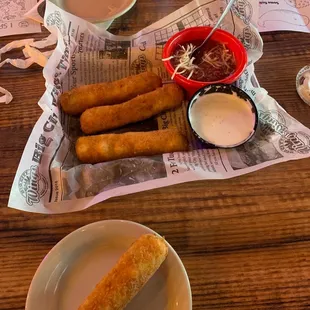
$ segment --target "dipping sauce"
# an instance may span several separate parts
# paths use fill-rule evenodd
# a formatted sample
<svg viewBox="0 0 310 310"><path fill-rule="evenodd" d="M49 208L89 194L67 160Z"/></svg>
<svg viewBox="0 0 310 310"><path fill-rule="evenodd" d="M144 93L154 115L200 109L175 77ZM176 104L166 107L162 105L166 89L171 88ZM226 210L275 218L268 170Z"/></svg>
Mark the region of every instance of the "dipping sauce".
<svg viewBox="0 0 310 310"><path fill-rule="evenodd" d="M126 9L132 2L132 0L64 0L63 3L64 8L71 13L82 18L86 19L90 21L94 21L103 20L111 18Z"/></svg>
<svg viewBox="0 0 310 310"><path fill-rule="evenodd" d="M193 63L195 66L190 69L185 69L181 68L178 72L186 78L190 76L190 79L202 82L208 82L219 81L224 79L230 76L236 69L236 63L234 54L228 48L225 44L210 40L206 44L201 47L195 54L195 58ZM182 61L182 57L190 43L186 43L183 45L178 47L173 54L175 57L171 59L171 63L174 68L177 68ZM198 46L203 42L199 41L190 42L194 46ZM192 69L193 73L191 74Z"/></svg>
<svg viewBox="0 0 310 310"><path fill-rule="evenodd" d="M197 97L197 100L191 106L189 110L189 120L194 131L205 141L220 147L233 147L241 144L251 137L254 132L254 129L256 121L256 116L252 109L251 103L241 98L236 93L230 94L216 92Z"/></svg>
<svg viewBox="0 0 310 310"><path fill-rule="evenodd" d="M296 79L296 85L297 91L302 100L307 104L310 105L310 66L305 66L307 67L302 68L299 72Z"/></svg>

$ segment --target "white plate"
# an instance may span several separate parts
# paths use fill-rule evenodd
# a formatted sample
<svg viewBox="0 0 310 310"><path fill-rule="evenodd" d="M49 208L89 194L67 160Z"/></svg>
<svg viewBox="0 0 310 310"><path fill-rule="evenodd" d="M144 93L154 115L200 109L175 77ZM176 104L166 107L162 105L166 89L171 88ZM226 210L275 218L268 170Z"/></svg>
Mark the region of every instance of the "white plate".
<svg viewBox="0 0 310 310"><path fill-rule="evenodd" d="M144 234L155 232L144 226L133 222L117 220L107 220L85 226L73 232L60 241L48 254L41 263L32 281L28 294L26 304L26 310L76 310L104 275L110 270L120 257L138 237ZM192 310L192 305L190 284L184 266L174 249L168 243L169 249L168 257L156 273L126 308L126 310Z"/></svg>

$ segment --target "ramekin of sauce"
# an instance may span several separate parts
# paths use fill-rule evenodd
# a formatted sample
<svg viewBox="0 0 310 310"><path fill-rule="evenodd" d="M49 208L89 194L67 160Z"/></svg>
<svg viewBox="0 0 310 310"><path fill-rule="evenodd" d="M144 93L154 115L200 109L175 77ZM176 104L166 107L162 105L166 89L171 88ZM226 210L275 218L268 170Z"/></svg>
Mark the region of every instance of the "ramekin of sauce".
<svg viewBox="0 0 310 310"><path fill-rule="evenodd" d="M254 102L244 91L232 85L222 84L213 84L205 87L196 92L189 103L188 108L188 120L192 130L199 140L207 144L210 148L214 147L221 148L231 148L239 146L250 140L255 134L258 124L258 113Z"/></svg>
<svg viewBox="0 0 310 310"><path fill-rule="evenodd" d="M78 0L50 0L54 3L61 8L72 14L73 14L82 18L103 28L108 28L111 24L115 18L119 17L125 13L134 6L136 0Z"/></svg>
<svg viewBox="0 0 310 310"><path fill-rule="evenodd" d="M164 47L163 54L163 59L166 69L171 76L173 80L185 89L190 97L199 89L207 85L219 83L232 84L239 78L245 69L247 64L247 53L242 43L234 36L228 32L220 29L216 30L210 39L195 53L193 63L190 69L186 69L187 66L178 66L184 61L184 55L186 56L193 46L195 47L199 46L211 31L213 27L204 26L202 27L194 27L188 28L177 33L168 40Z"/></svg>

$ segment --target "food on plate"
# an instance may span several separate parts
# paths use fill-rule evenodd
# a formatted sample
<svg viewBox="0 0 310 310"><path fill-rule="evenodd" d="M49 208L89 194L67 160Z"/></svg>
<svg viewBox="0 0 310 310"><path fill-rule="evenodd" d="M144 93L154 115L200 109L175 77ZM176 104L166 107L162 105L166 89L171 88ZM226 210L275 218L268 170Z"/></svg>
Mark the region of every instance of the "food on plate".
<svg viewBox="0 0 310 310"><path fill-rule="evenodd" d="M112 82L80 86L62 94L60 97L60 103L64 112L71 115L78 115L85 111L86 109L98 106L118 104L129 100L139 95L147 93L154 90L162 85L162 81L160 77L151 72L145 72L137 75L127 77L123 79Z"/></svg>
<svg viewBox="0 0 310 310"><path fill-rule="evenodd" d="M101 279L95 288L78 309L81 310L122 310L142 288L153 275L165 260L168 254L168 247L163 238L150 234L142 235L142 236L132 244L130 248L122 255L117 263L109 273Z"/></svg>
<svg viewBox="0 0 310 310"><path fill-rule="evenodd" d="M80 137L76 143L76 153L79 160L84 163L88 163L92 164L124 158L127 158L139 156L149 156L180 151L188 151L188 140L176 129L166 129L164 130L146 132L130 132L119 134L108 134Z"/></svg>
<svg viewBox="0 0 310 310"><path fill-rule="evenodd" d="M121 127L128 124L138 122L149 118L167 110L179 107L182 103L184 96L183 90L177 84L169 84L150 92L142 95L121 104L109 106L95 107L87 110L81 115L80 122L82 131L87 134L91 134Z"/></svg>
<svg viewBox="0 0 310 310"><path fill-rule="evenodd" d="M296 79L296 83L297 91L302 100L306 103L310 105L310 66L305 66L307 67L302 68L299 72Z"/></svg>
<svg viewBox="0 0 310 310"><path fill-rule="evenodd" d="M164 59L164 61L170 61L175 70L172 76L172 80L177 73L189 79L202 82L208 82L219 81L228 77L236 70L236 62L234 54L225 44L210 40L208 42L198 49L194 56L192 55L196 47L198 46L203 42L193 42L178 46L171 57Z"/></svg>

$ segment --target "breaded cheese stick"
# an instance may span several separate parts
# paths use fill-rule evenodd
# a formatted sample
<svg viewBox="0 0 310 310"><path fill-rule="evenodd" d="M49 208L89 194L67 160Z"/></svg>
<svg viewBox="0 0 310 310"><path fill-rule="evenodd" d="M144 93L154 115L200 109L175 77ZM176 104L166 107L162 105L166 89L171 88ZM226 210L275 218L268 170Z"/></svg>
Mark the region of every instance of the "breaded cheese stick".
<svg viewBox="0 0 310 310"><path fill-rule="evenodd" d="M131 246L121 257L112 270L100 281L92 292L78 309L79 310L122 310L147 282L157 270L166 258L168 254L168 247L165 242L164 239L155 235L148 234L142 236L136 241Z"/></svg>
<svg viewBox="0 0 310 310"><path fill-rule="evenodd" d="M176 129L165 129L167 130L162 130L146 132L130 132L118 134L108 134L80 137L76 143L76 152L77 156L81 162L94 164L101 162L110 161L123 158L127 158L139 156L149 156L166 153L188 150L188 140Z"/></svg>
<svg viewBox="0 0 310 310"><path fill-rule="evenodd" d="M147 119L164 111L178 107L181 105L184 98L184 94L181 88L175 84L168 84L151 92L137 97L131 100L121 104L110 106L92 108L87 110L81 115L80 122L82 131L87 134L91 134L102 131L118 128L128 124L133 123Z"/></svg>
<svg viewBox="0 0 310 310"><path fill-rule="evenodd" d="M160 77L151 72L146 72L136 75L127 77L123 79L112 82L103 83L81 86L64 93L60 97L60 103L64 112L68 114L75 115L81 114L84 111L89 108L97 106L118 104L129 100L137 96L154 90L162 85L162 81Z"/></svg>

